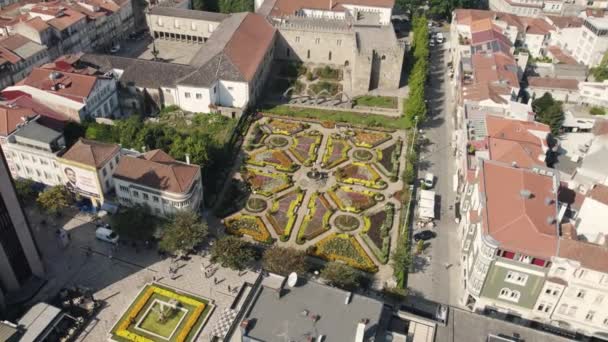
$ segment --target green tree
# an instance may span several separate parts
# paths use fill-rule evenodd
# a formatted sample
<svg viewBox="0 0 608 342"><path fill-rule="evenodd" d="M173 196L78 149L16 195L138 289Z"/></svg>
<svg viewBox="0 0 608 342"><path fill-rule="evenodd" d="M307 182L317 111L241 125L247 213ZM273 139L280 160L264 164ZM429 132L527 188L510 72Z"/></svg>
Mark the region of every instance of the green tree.
<svg viewBox="0 0 608 342"><path fill-rule="evenodd" d="M293 272L300 274L305 273L307 269L306 254L302 251L297 250L293 248L283 248L275 245L264 252L263 257L263 266L267 271L281 275L286 276Z"/></svg>
<svg viewBox="0 0 608 342"><path fill-rule="evenodd" d="M65 140L68 147L73 145L80 137L85 137L86 129L86 123L83 125L74 121L69 121L64 127L63 131Z"/></svg>
<svg viewBox="0 0 608 342"><path fill-rule="evenodd" d="M37 200L38 205L50 215L57 215L72 204L72 196L63 185L57 185L46 189L39 194Z"/></svg>
<svg viewBox="0 0 608 342"><path fill-rule="evenodd" d="M395 278L397 282L397 287L401 288L405 288L406 284L406 279L409 268L411 264L411 256L409 246L409 244L406 239L403 237L399 239L398 244L395 250L391 256L391 259L393 263L393 270Z"/></svg>
<svg viewBox="0 0 608 342"><path fill-rule="evenodd" d="M222 266L237 270L243 270L253 261L255 254L250 244L234 236L227 236L218 240L217 240L211 249L211 253L212 261L219 262Z"/></svg>
<svg viewBox="0 0 608 342"><path fill-rule="evenodd" d="M351 267L345 264L337 262L329 262L321 272L320 276L327 281L330 285L339 287L345 289L353 289L357 288L360 284L360 275L358 271Z"/></svg>
<svg viewBox="0 0 608 342"><path fill-rule="evenodd" d="M564 119L564 115L561 101L555 101L550 93L545 93L543 96L533 101L532 106L536 114L536 120L549 126L553 136L559 136Z"/></svg>
<svg viewBox="0 0 608 342"><path fill-rule="evenodd" d="M406 11L410 13L415 13L417 8L418 8L422 5L423 1L421 0L397 0L395 3L395 7L403 11Z"/></svg>
<svg viewBox="0 0 608 342"><path fill-rule="evenodd" d="M37 194L33 187L35 182L29 179L20 178L15 180L14 182L16 193L21 202L25 204L29 203L36 199Z"/></svg>
<svg viewBox="0 0 608 342"><path fill-rule="evenodd" d="M123 147L128 148L134 148L139 150L143 146L134 146L137 138L138 132L142 129L144 125L140 116L136 115L133 115L128 118L121 120L116 120L115 124L116 128L119 133L119 142Z"/></svg>
<svg viewBox="0 0 608 342"><path fill-rule="evenodd" d="M150 239L154 234L158 220L152 215L149 206L137 204L131 207L125 207L111 217L111 224L113 229L120 235L128 239L144 241Z"/></svg>
<svg viewBox="0 0 608 342"><path fill-rule="evenodd" d="M189 252L193 250L195 246L203 242L208 234L208 226L202 221L200 217L196 212L188 210L183 210L177 212L174 216L170 218L169 222L165 225L163 234L159 246L163 250L170 253Z"/></svg>
<svg viewBox="0 0 608 342"><path fill-rule="evenodd" d="M86 128L85 134L86 138L98 141L113 143L119 140L119 133L117 127L112 125L102 124L94 122L89 124Z"/></svg>

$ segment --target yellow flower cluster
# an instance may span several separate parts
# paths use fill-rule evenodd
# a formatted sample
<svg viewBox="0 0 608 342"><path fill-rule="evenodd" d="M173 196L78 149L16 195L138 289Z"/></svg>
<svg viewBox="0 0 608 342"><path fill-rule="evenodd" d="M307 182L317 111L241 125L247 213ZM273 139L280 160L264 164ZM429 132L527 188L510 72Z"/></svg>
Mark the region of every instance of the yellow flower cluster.
<svg viewBox="0 0 608 342"><path fill-rule="evenodd" d="M276 134L288 135L292 135L292 134L302 130L302 126L300 123L290 122L279 120L273 119L267 123L270 127L272 132Z"/></svg>
<svg viewBox="0 0 608 342"><path fill-rule="evenodd" d="M330 261L342 261L352 267L360 269L364 271L374 273L378 271L378 267L374 263L359 243L354 237L347 234L334 234L326 237L317 243L316 255ZM343 239L348 240L362 260L362 262L346 255L329 252L325 250L325 245L334 239Z"/></svg>
<svg viewBox="0 0 608 342"><path fill-rule="evenodd" d="M290 235L297 216L295 213L295 209L302 201L304 196L304 192L300 192L295 200L291 202L287 212L288 220L288 221L285 228L284 234L288 236Z"/></svg>
<svg viewBox="0 0 608 342"><path fill-rule="evenodd" d="M352 147L348 144L347 144L345 140L339 139L335 139L330 137L326 146L324 155L322 159L322 163L323 167L328 168L332 168L337 165L348 159L347 153ZM333 154L334 144L340 144L336 148L341 148L341 157L329 163Z"/></svg>
<svg viewBox="0 0 608 342"><path fill-rule="evenodd" d="M229 232L239 235L243 234L248 235L257 241L264 242L269 240L271 236L265 226L263 222L259 217L248 215L236 215L225 222L226 226ZM244 222L248 222L254 221L256 228L251 228L246 226Z"/></svg>
<svg viewBox="0 0 608 342"><path fill-rule="evenodd" d="M149 300L154 293L164 296L168 298L175 299L181 303L196 307L196 309L184 327L178 337L177 341L184 341L192 328L202 313L205 307L204 303L191 298L187 296L181 295L169 290L154 286L149 286L144 293L144 295L139 299L134 307L130 310L128 315L121 322L115 334L130 341L137 342L152 342L154 341L142 336L128 331L128 327L134 320Z"/></svg>

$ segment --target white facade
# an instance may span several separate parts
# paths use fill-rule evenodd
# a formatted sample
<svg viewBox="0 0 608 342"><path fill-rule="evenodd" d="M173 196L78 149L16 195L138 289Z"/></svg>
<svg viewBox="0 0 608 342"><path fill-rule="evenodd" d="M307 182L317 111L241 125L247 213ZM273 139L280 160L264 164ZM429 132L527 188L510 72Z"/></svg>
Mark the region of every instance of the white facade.
<svg viewBox="0 0 608 342"><path fill-rule="evenodd" d="M546 47L549 40L550 34L545 35L541 34L535 34L525 33L524 45L533 57L539 57L543 55L544 48Z"/></svg>
<svg viewBox="0 0 608 342"><path fill-rule="evenodd" d="M556 28L556 30L551 33L550 41L549 45L555 45L561 48L565 52L570 55L573 55L576 48L579 44L579 40L581 35L582 30L582 26L579 27Z"/></svg>
<svg viewBox="0 0 608 342"><path fill-rule="evenodd" d="M489 0L489 9L493 11L504 12L516 15L524 16L528 16L535 17L542 13L543 5L543 0Z"/></svg>
<svg viewBox="0 0 608 342"><path fill-rule="evenodd" d="M578 44L574 50L574 58L579 62L586 65L591 68L600 64L605 53L608 49L608 18L593 18L586 18L581 30L581 34L578 40Z"/></svg>
<svg viewBox="0 0 608 342"><path fill-rule="evenodd" d="M608 79L603 82L579 82L579 103L587 105L594 106L608 107Z"/></svg>
<svg viewBox="0 0 608 342"><path fill-rule="evenodd" d="M118 178L114 178L115 190L119 202L123 205L129 206L137 204L146 205L150 207L151 211L154 215L166 217L174 214L180 210L187 210L198 211L202 201L203 197L201 174L200 169L190 189L184 193L175 193L152 188L144 185Z"/></svg>

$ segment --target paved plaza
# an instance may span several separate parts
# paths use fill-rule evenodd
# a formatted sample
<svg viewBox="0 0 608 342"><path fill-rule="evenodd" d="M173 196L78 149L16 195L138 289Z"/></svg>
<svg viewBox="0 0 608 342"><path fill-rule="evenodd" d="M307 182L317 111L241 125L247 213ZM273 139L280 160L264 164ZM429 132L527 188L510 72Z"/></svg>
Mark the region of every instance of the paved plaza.
<svg viewBox="0 0 608 342"><path fill-rule="evenodd" d="M95 298L103 302L102 308L80 336L78 341L107 341L108 333L142 288L147 284L154 281L185 291L210 300L216 306L198 338L199 341L208 341L212 330L219 321L222 312L233 304L234 300L244 283L253 284L258 276L253 270L237 272L211 264L208 256L193 255L190 260L173 263L171 258L159 256L155 248L147 249L143 246L136 247L121 245L116 249L110 244L96 240L94 233L95 227L89 215L71 211L58 220L46 218L35 210L28 210L28 216L47 268L49 282L32 301L49 301L62 287L83 286L93 290ZM59 227L64 227L70 235L71 241L67 247L62 247L54 232ZM172 280L169 270L172 265L178 269ZM47 220L46 224L40 225L43 219ZM91 253L87 253L88 247L92 248ZM203 272L209 273L207 278Z"/></svg>

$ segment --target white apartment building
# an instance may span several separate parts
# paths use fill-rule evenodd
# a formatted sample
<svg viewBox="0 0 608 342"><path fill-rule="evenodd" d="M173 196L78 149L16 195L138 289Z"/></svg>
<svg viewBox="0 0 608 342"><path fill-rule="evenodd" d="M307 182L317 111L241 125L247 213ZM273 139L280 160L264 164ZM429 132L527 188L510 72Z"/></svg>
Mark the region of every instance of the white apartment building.
<svg viewBox="0 0 608 342"><path fill-rule="evenodd" d="M558 46L561 50L569 55L573 55L575 49L579 44L579 39L581 35L584 19L577 17L565 17L549 16L544 19L553 26L551 33L549 45L553 45Z"/></svg>
<svg viewBox="0 0 608 342"><path fill-rule="evenodd" d="M604 107L608 107L608 80L601 82L579 82L579 103L584 105Z"/></svg>
<svg viewBox="0 0 608 342"><path fill-rule="evenodd" d="M574 58L580 63L584 64L590 68L600 64L608 48L608 18L586 17L582 27L581 34L578 40L578 44L574 50Z"/></svg>
<svg viewBox="0 0 608 342"><path fill-rule="evenodd" d="M1 145L11 174L14 179L20 178L29 179L39 183L51 186L63 184L63 178L61 170L57 161L57 155L63 151L65 147L65 140L62 133L47 127L37 122L39 116L19 125L13 133L6 138L6 142Z"/></svg>
<svg viewBox="0 0 608 342"><path fill-rule="evenodd" d="M542 13L544 6L544 0L489 0L489 9L493 11L502 12L523 16L529 16L534 17L538 16Z"/></svg>
<svg viewBox="0 0 608 342"><path fill-rule="evenodd" d="M120 204L128 206L138 204L147 205L155 215L164 217L169 216L180 210L189 210L198 211L203 199L203 188L200 167L177 161L161 150L154 150L137 156L123 156L113 175L116 195Z"/></svg>

